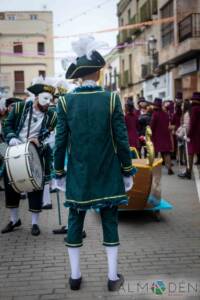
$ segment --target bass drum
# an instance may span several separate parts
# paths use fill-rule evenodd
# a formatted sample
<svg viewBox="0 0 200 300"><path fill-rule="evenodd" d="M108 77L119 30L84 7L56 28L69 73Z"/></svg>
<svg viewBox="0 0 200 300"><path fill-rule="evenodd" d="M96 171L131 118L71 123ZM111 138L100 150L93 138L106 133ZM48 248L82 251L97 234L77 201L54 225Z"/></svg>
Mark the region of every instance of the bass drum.
<svg viewBox="0 0 200 300"><path fill-rule="evenodd" d="M36 148L33 143L29 142L14 146L9 146L6 151L5 157L5 161L6 169L9 181L10 184L15 191L19 193L24 192L31 192L41 190L43 185L43 173L42 166L38 152Z"/></svg>

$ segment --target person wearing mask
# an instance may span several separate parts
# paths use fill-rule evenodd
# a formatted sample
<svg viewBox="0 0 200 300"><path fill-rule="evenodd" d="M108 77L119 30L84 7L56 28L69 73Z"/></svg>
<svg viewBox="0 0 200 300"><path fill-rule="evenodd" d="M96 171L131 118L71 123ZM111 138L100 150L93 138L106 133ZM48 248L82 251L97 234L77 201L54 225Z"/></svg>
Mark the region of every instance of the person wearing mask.
<svg viewBox="0 0 200 300"><path fill-rule="evenodd" d="M15 146L30 141L36 145L40 155L41 161L44 161L45 183L46 177L50 176L49 161L48 153L46 153L43 143L49 134L55 127L57 118L55 113L49 109L49 105L55 91L54 87L48 84L44 82L31 85L28 90L36 96L34 102L32 101L24 102L26 101L17 102L10 113L9 113L5 123L3 131L6 142L11 146ZM5 196L6 207L10 210L10 221L1 231L2 234L9 233L22 224L19 215L19 206L21 195L15 191L9 183L7 172L5 170L4 174ZM38 225L39 213L41 212L42 206L43 189L28 193L29 207L31 214L32 221L31 234L37 237L40 233L40 229Z"/></svg>

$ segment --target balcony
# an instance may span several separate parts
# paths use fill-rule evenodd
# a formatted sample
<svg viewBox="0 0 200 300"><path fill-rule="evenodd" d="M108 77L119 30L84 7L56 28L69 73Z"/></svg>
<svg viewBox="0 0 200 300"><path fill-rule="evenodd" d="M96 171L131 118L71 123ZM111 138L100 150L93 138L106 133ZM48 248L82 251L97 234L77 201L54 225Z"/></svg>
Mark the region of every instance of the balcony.
<svg viewBox="0 0 200 300"><path fill-rule="evenodd" d="M129 42L130 37L129 34L128 30L124 30L120 32L117 36L117 44L120 45L126 43L124 42Z"/></svg>
<svg viewBox="0 0 200 300"><path fill-rule="evenodd" d="M167 46L162 49L159 54L159 65L174 64L180 64L184 62L200 55L200 13L192 13L180 21L177 25L177 37L174 42Z"/></svg>
<svg viewBox="0 0 200 300"><path fill-rule="evenodd" d="M189 38L196 38L200 37L200 13L193 13L188 16L181 21L178 26L179 36L179 42L181 42Z"/></svg>

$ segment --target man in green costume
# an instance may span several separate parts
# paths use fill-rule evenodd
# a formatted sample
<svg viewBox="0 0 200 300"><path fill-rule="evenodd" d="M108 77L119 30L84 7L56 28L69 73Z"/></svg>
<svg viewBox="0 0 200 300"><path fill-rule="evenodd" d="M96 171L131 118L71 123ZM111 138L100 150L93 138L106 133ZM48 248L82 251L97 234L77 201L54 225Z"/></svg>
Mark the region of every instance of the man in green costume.
<svg viewBox="0 0 200 300"><path fill-rule="evenodd" d="M71 274L69 281L71 289L75 290L80 289L82 278L80 270L80 248L82 245L82 232L86 211L92 208L99 209L102 222L103 234L103 244L106 248L108 263L108 290L113 291L119 290L124 281L123 275L117 273L117 258L119 241L118 232L118 205L129 203L125 191L131 190L133 183L133 177L135 170L132 166L126 127L119 97L116 93L110 93L95 83L99 80L100 70L105 64L103 57L95 50L93 38L83 38L78 41L72 46L78 55L76 62L72 63L69 67L66 74L66 79L82 79L82 86L77 88L71 92L60 97L58 104L58 121L56 131L55 151L54 155L57 186L62 190L65 183L64 161L67 148L68 158L66 181L66 197L65 206L69 207L68 228L68 234L66 240L71 268Z"/></svg>
<svg viewBox="0 0 200 300"><path fill-rule="evenodd" d="M57 117L56 113L49 109L49 105L55 91L54 87L42 81L44 83L36 83L31 85L27 90L35 95L35 101L26 101L17 102L10 113L9 113L4 125L3 130L4 137L9 146L15 146L30 141L36 145L43 165L45 178L44 179L44 183L50 179L51 165L51 153L48 144L45 144L45 140L56 125ZM4 170L5 198L6 206L10 211L10 222L2 229L1 233L3 234L12 232L17 227L21 226L21 221L19 217L19 208L21 196L20 193L16 192L9 183L7 172ZM39 219L39 215L42 209L43 190L45 186L42 186L42 189L28 193L29 206L29 210L31 213L31 224L32 222L31 234L37 237L40 233L40 229L38 225Z"/></svg>

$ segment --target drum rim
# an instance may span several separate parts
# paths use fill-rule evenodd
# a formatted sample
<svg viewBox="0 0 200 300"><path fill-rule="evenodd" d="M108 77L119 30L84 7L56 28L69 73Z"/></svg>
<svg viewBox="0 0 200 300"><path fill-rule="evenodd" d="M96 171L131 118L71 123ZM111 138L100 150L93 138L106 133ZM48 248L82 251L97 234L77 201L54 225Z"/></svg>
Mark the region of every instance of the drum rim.
<svg viewBox="0 0 200 300"><path fill-rule="evenodd" d="M28 171L29 179L34 186L35 184L35 188L36 190L41 189L43 180L42 179L41 186L39 186L33 177L32 175L31 177L32 174L29 163L28 164L29 160L29 155L26 155L25 159L26 165ZM29 141L30 142L25 143L28 145L25 146L25 150L27 151L30 144L31 144L36 151L37 155L38 153L39 161L40 159L39 154L35 145ZM42 166L41 165L41 170L42 170ZM42 174L43 176L43 171ZM41 162L39 163L41 164Z"/></svg>
<svg viewBox="0 0 200 300"><path fill-rule="evenodd" d="M29 153L28 150L29 145L31 144L36 151L37 155L38 155L41 166L42 174L42 178L43 178L43 170L39 155L39 154L36 147L33 142L27 141L29 142L23 143L25 146L25 163L28 176L28 178L27 178L32 185L33 187L33 192L39 190L41 190L43 183L43 179L42 179L41 184L41 186L37 184L37 183L33 177L31 176L32 174L29 164L29 156L31 156L26 154ZM5 158L6 169L9 180L9 183L15 191L19 193L24 192L17 187L12 175L11 176L10 166L8 162L9 158L8 156L11 148L13 146L9 146L6 151Z"/></svg>
<svg viewBox="0 0 200 300"><path fill-rule="evenodd" d="M7 174L9 179L9 183L16 192L21 193L21 192L17 187L15 183L11 174L10 167L8 161L8 155L11 148L10 146L9 146L6 151L5 159L6 169Z"/></svg>

